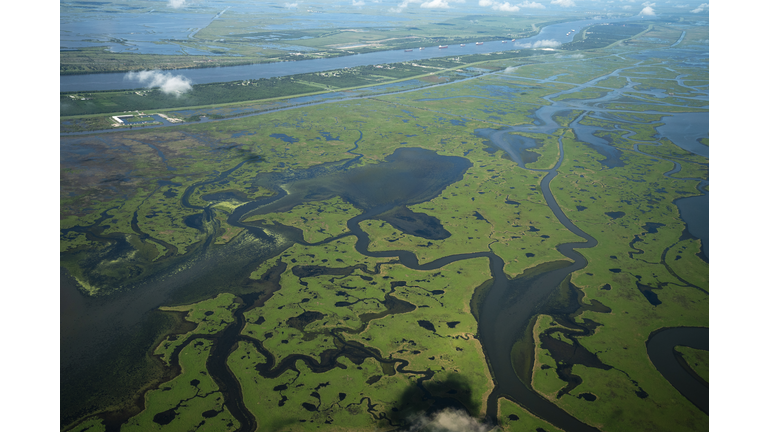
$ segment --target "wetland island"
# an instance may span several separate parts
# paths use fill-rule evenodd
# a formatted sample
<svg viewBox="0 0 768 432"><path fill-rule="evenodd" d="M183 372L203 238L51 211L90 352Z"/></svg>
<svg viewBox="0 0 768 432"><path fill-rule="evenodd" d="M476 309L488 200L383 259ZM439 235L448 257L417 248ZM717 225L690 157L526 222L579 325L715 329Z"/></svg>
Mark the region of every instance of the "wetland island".
<svg viewBox="0 0 768 432"><path fill-rule="evenodd" d="M702 431L709 424L709 45L708 9L674 5L626 7L584 2L521 3L438 1L260 3L237 1L61 2L60 65L60 430L65 431Z"/></svg>

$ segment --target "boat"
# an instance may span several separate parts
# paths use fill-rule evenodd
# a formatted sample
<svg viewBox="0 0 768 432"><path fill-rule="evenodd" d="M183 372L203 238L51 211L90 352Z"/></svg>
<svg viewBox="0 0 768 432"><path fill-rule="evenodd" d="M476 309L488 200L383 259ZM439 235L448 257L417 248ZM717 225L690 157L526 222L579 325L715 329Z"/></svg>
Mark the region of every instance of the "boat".
<svg viewBox="0 0 768 432"><path fill-rule="evenodd" d="M466 44L461 44L460 47L464 47L465 45Z"/></svg>
<svg viewBox="0 0 768 432"><path fill-rule="evenodd" d="M577 30L573 29L572 28L571 32L575 32Z"/></svg>
<svg viewBox="0 0 768 432"><path fill-rule="evenodd" d="M420 47L419 50L424 50L424 48L422 47Z"/></svg>
<svg viewBox="0 0 768 432"><path fill-rule="evenodd" d="M437 48L442 49L444 49L448 47L447 45L443 46L444 45L441 45Z"/></svg>
<svg viewBox="0 0 768 432"><path fill-rule="evenodd" d="M507 41L505 40L503 40L502 43L507 43Z"/></svg>
<svg viewBox="0 0 768 432"><path fill-rule="evenodd" d="M405 49L405 52L411 52L414 50L412 49Z"/></svg>
<svg viewBox="0 0 768 432"><path fill-rule="evenodd" d="M511 42L515 42L517 40L515 39L511 39Z"/></svg>
<svg viewBox="0 0 768 432"><path fill-rule="evenodd" d="M476 42L476 45L483 45L483 42Z"/></svg>

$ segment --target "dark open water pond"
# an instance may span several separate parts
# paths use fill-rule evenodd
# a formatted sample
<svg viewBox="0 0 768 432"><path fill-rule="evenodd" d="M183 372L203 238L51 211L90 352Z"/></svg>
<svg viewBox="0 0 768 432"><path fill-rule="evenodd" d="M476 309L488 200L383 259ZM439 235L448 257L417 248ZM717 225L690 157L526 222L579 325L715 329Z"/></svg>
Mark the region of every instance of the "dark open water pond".
<svg viewBox="0 0 768 432"><path fill-rule="evenodd" d="M442 156L432 151L419 148L398 148L393 154L385 158L385 162L346 169L323 167L308 170L304 173L297 176L301 179L290 181L284 173L272 173L260 176L256 179L256 183L272 188L283 186L290 194L284 191L273 201L265 204L257 202L240 208L230 219L234 221L249 216L287 210L306 201L325 199L338 195L362 210L381 213L394 208L423 202L435 197L448 185L460 179L471 164L467 159L453 156ZM424 215L425 219L432 218Z"/></svg>

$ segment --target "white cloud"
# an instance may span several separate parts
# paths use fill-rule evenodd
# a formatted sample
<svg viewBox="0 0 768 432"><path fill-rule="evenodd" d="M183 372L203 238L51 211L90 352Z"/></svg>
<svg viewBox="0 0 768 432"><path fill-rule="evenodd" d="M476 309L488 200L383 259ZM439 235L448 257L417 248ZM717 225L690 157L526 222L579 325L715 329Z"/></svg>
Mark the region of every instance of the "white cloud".
<svg viewBox="0 0 768 432"><path fill-rule="evenodd" d="M519 43L515 44L516 47L525 48L552 48L557 47L561 45L561 43L554 40L542 40L531 43Z"/></svg>
<svg viewBox="0 0 768 432"><path fill-rule="evenodd" d="M493 10L496 10L508 12L517 12L521 9L519 7L512 5L511 6L509 2L506 2L502 3L495 3L492 7Z"/></svg>
<svg viewBox="0 0 768 432"><path fill-rule="evenodd" d="M656 3L654 3L646 1L647 2L642 3L643 6L648 7L652 7L656 6Z"/></svg>
<svg viewBox="0 0 768 432"><path fill-rule="evenodd" d="M581 59L586 57L583 54L579 53L577 54L567 55L559 54L555 57L557 58L576 59Z"/></svg>
<svg viewBox="0 0 768 432"><path fill-rule="evenodd" d="M446 9L451 7L448 3L464 3L466 0L432 0L421 3L420 7L429 9L440 8Z"/></svg>
<svg viewBox="0 0 768 432"><path fill-rule="evenodd" d="M639 15L644 16L655 16L655 13L652 7L651 6L647 6L641 10L639 14Z"/></svg>
<svg viewBox="0 0 768 432"><path fill-rule="evenodd" d="M429 431L452 432L487 432L491 430L491 426L480 423L474 418L469 416L465 412L449 408L448 408L429 417L423 416L410 420L413 424L408 431Z"/></svg>
<svg viewBox="0 0 768 432"><path fill-rule="evenodd" d="M695 9L690 11L693 13L698 13L706 10L707 12L709 8L709 7L708 3L704 3L700 5Z"/></svg>
<svg viewBox="0 0 768 432"><path fill-rule="evenodd" d="M632 6L626 5L621 7L623 8L621 9L628 10L632 9Z"/></svg>
<svg viewBox="0 0 768 432"><path fill-rule="evenodd" d="M284 3L284 6L287 8L297 8L299 3L297 2L293 2L295 3Z"/></svg>
<svg viewBox="0 0 768 432"><path fill-rule="evenodd" d="M431 9L440 8L445 9L450 8L450 7L447 0L430 0L432 1L425 2L420 5L421 8L426 8Z"/></svg>
<svg viewBox="0 0 768 432"><path fill-rule="evenodd" d="M558 5L562 7L572 7L576 6L573 0L552 0L550 4L557 5Z"/></svg>
<svg viewBox="0 0 768 432"><path fill-rule="evenodd" d="M527 0L523 3L521 3L517 5L518 7L523 8L544 9L546 8L543 4L535 2L531 2Z"/></svg>
<svg viewBox="0 0 768 432"><path fill-rule="evenodd" d="M192 89L191 81L187 78L183 76L154 70L156 71L127 72L125 79L137 81L149 88L159 88L164 94L174 94L178 96Z"/></svg>
<svg viewBox="0 0 768 432"><path fill-rule="evenodd" d="M533 48L548 47L552 47L552 48L560 46L561 44L560 42L553 40L539 40L541 41L537 41L533 44Z"/></svg>
<svg viewBox="0 0 768 432"><path fill-rule="evenodd" d="M488 7L490 6L493 10L509 12L517 12L521 9L517 5L513 5L508 2L498 2L494 0L479 0L479 6L484 7ZM530 7L536 7L534 6L527 6ZM527 0L526 3L530 3ZM531 4L537 4L536 2Z"/></svg>
<svg viewBox="0 0 768 432"><path fill-rule="evenodd" d="M418 1L416 0L403 0L402 3L398 4L395 8L390 8L389 11L394 13L398 13L402 12L403 9L407 8L410 3L415 3Z"/></svg>
<svg viewBox="0 0 768 432"><path fill-rule="evenodd" d="M353 0L352 3L353 6L363 6L365 5L365 1L363 0Z"/></svg>
<svg viewBox="0 0 768 432"><path fill-rule="evenodd" d="M183 6L185 6L186 0L169 0L168 2L168 6L173 8L177 9Z"/></svg>

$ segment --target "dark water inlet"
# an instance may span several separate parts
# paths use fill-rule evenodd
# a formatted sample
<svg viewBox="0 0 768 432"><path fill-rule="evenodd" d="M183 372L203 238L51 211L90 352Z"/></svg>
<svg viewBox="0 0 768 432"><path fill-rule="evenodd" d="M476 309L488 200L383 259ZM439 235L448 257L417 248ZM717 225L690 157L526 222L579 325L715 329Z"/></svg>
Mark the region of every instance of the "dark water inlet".
<svg viewBox="0 0 768 432"><path fill-rule="evenodd" d="M556 175L563 158L562 140L560 140L560 158L555 168L551 169L541 185L547 202L564 225L588 241L561 245L557 249L566 256L574 260L573 264L537 276L526 286L515 286L515 281L509 282L503 270L504 261L492 252L480 252L443 257L432 262L421 264L411 251L368 251L369 237L360 227L359 223L390 209L391 205L383 204L349 220L347 226L357 238L355 249L365 256L395 258L406 267L419 270L434 270L457 261L481 257L488 258L493 279L493 284L480 308L478 334L493 374L496 387L488 401L488 414L495 419L497 399L502 396L508 396L538 416L567 431L592 431L596 430L573 417L526 386L515 373L510 362L510 353L515 342L522 334L531 318L535 315L537 306L573 271L586 266L586 260L573 249L580 247L591 247L597 244L595 240L573 225L558 207L548 187L551 180ZM511 294L515 295L513 302L510 298Z"/></svg>
<svg viewBox="0 0 768 432"><path fill-rule="evenodd" d="M540 157L537 153L526 151L540 146L535 139L514 133L514 128L507 128L499 130L489 129L484 128L482 129L475 129L474 133L478 136L489 140L492 145L506 152L509 157L522 168L525 168L526 163L533 163Z"/></svg>
<svg viewBox="0 0 768 432"><path fill-rule="evenodd" d="M594 247L597 241L577 227L566 217L554 199L549 188L550 181L555 177L564 157L562 138L559 138L560 157L555 167L551 169L542 181L541 189L548 205L558 219L559 222L574 233L585 239L585 242L561 244L556 249L574 262L570 265L541 274L527 281L523 286L517 285L515 279L507 283L503 270L503 262L497 257L492 260L491 268L494 274L494 282L481 307L478 333L494 375L496 386L488 401L488 414L495 418L498 397L507 396L536 415L567 431L595 431L598 430L581 422L532 390L521 380L512 367L510 355L514 343L521 338L530 320L537 312L537 308L562 281L571 273L586 266L587 260L574 249ZM509 296L516 294L513 302Z"/></svg>
<svg viewBox="0 0 768 432"><path fill-rule="evenodd" d="M649 358L660 373L684 396L706 414L708 414L709 402L709 388L685 370L675 358L674 350L675 346L685 346L702 350L709 350L709 328L678 327L658 330L652 333L647 340L646 345Z"/></svg>
<svg viewBox="0 0 768 432"><path fill-rule="evenodd" d="M709 147L700 143L698 140L709 137L709 113L675 113L663 117L664 124L656 128L659 136L667 138L676 145L692 153L709 158Z"/></svg>
<svg viewBox="0 0 768 432"><path fill-rule="evenodd" d="M686 224L686 228L689 233L702 241L702 252L708 259L709 255L709 193L703 195L679 199L674 202L677 206L680 212L682 218Z"/></svg>

